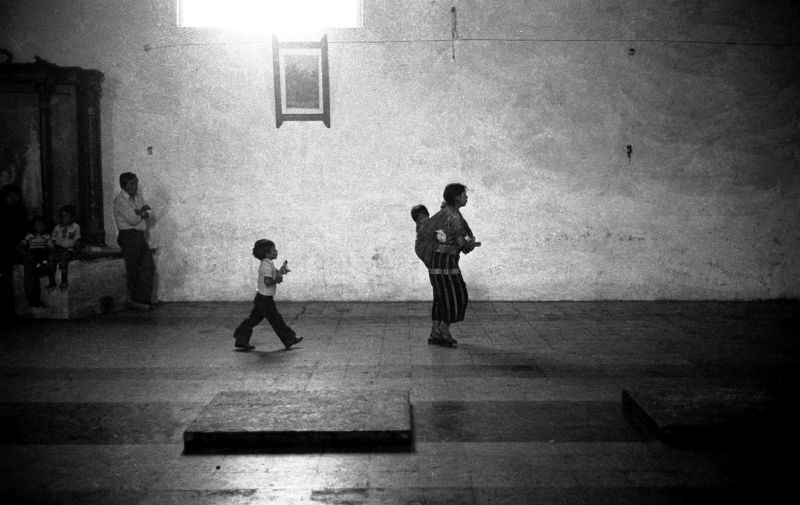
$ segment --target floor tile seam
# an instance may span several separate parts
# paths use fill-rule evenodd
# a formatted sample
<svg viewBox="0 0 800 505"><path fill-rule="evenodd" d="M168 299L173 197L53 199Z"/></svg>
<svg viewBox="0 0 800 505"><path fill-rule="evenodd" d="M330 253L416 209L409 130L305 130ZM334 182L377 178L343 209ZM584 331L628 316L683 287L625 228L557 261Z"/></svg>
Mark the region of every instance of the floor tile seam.
<svg viewBox="0 0 800 505"><path fill-rule="evenodd" d="M522 396L516 398L498 399L488 393L484 395L477 395L473 397L433 396L435 395L420 394L411 400L412 405L424 403L445 403L449 402L462 403L516 403L539 404L557 403L561 404L600 403L617 403L615 394L613 397L600 395L590 397L570 398L552 395ZM117 399L104 400L104 399L53 401L26 401L0 402L0 406L9 404L30 405L106 405L127 405L132 406L151 405L158 403L175 407L204 406L212 400L214 395L205 396L201 401L195 400L168 400L136 399L122 401Z"/></svg>
<svg viewBox="0 0 800 505"><path fill-rule="evenodd" d="M49 405L53 406L57 405L64 406L68 405L72 406L81 405L85 406L90 405L102 405L106 407L110 405L121 406L140 406L144 405L165 406L189 408L206 406L208 402L195 400L194 401L178 400L153 400L149 399L111 400L93 399L89 401L82 400L78 401L72 400L55 400L39 401L33 399L29 401L4 401L0 400L0 407L8 408L13 405L38 406Z"/></svg>
<svg viewBox="0 0 800 505"><path fill-rule="evenodd" d="M181 455L183 451L183 441L177 442L125 443L106 444L84 443L63 443L41 444L1 444L6 451L18 451L26 453L38 450L46 452L50 452L62 449L69 452L65 454L73 455L77 458L82 457L78 452L89 450L93 451L114 452L121 452L125 453L132 450L154 449L165 449L170 448L170 452L176 451L176 454Z"/></svg>
<svg viewBox="0 0 800 505"><path fill-rule="evenodd" d="M88 406L95 405L107 407L112 406L140 406L147 405L159 407L186 408L204 407L210 402L194 400L189 401L176 399L164 400L138 399L123 400L93 400L53 400L39 401L35 400L25 401L0 401L0 406L7 408L14 406ZM617 404L619 401L600 397L596 399L576 398L495 398L489 399L482 397L473 398L455 397L444 397L440 399L432 399L428 397L422 399L414 398L414 391L409 391L411 405L441 404L446 403L473 404ZM270 393L274 390L236 390L246 392L257 392ZM367 391L385 391L382 389L375 388ZM213 398L216 393L209 396Z"/></svg>
<svg viewBox="0 0 800 505"><path fill-rule="evenodd" d="M626 375L618 373L596 374L562 374L546 371L542 374L472 375L465 375L454 373L442 373L387 376L375 375L370 383L363 383L363 387L374 387L374 381L385 383L406 382L410 385L445 383L504 385L512 387L552 385L556 386L571 385L616 384L628 381L657 380L697 380L746 379L751 377L738 374L721 375L717 374L667 375L649 374ZM6 385L29 386L52 386L60 384L77 390L78 386L117 385L129 384L142 387L148 385L161 387L170 386L195 386L199 383L205 385L207 389L216 388L229 388L236 385L249 386L262 382L268 387L277 390L289 390L298 389L297 385L275 384L275 380L289 378L320 381L329 380L337 385L343 382L350 382L364 375L374 375L372 370L351 369L350 376L345 372L327 373L277 374L273 376L249 376L242 379L219 380L205 379L98 379L90 378L77 380L63 379L36 379L5 381ZM359 382L352 382L351 386L358 386Z"/></svg>
<svg viewBox="0 0 800 505"><path fill-rule="evenodd" d="M239 377L199 378L167 378L163 377L143 378L130 378L118 377L108 378L96 377L74 378L20 378L0 380L0 385L7 388L22 385L55 385L62 384L76 387L103 383L111 385L124 384L140 385L144 386L150 384L184 384L188 386L195 386L199 384L228 384L248 382L262 380L266 382L285 378L289 376L301 376L311 377L313 372L290 374L285 371L263 374L254 371L253 373Z"/></svg>
<svg viewBox="0 0 800 505"><path fill-rule="evenodd" d="M299 505L318 504L326 495L313 496L313 492L360 489L379 493L371 498L377 498L388 495L388 499L396 494L402 497L421 492L429 497L439 492L454 494L460 499L464 499L463 491L467 491L478 500L486 496L493 497L499 495L501 499L507 491L515 496L522 492L525 496L534 496L543 492L549 496L555 489L562 493L567 489L579 493L586 498L604 491L618 492L629 491L639 498L646 491L668 491L677 488L690 492L698 492L705 496L709 493L719 492L724 496L730 496L731 491L756 492L760 487L744 487L732 488L724 485L690 486L667 483L659 485L625 484L603 486L595 484L589 485L569 484L537 486L533 485L522 486L518 483L509 483L505 485L474 483L467 485L436 486L423 482L410 485L387 485L337 488L326 486L266 486L256 487L226 486L182 488L159 487L155 485L132 487L60 487L48 491L57 495L69 494L101 496L106 492L111 497L119 497L120 492L126 493L143 494L147 498L157 498L163 495L174 497L184 493L196 498L198 493L203 497L211 497L224 490L226 499L231 499L230 492L241 491L236 497L236 503L285 503L274 499L282 500L290 496ZM0 490L9 492L32 491L39 489L36 485L28 487L13 487ZM374 503L368 495L365 501L335 501L335 503ZM471 500L462 503L466 505L484 502ZM30 496L40 496L40 492ZM345 494L341 498L348 498Z"/></svg>
<svg viewBox="0 0 800 505"><path fill-rule="evenodd" d="M708 466L717 465L723 455L713 451L693 452L680 452L676 449L666 452L649 449L653 442L631 441L627 442L609 441L587 441L583 442L569 441L463 441L441 442L420 440L415 443L415 451L411 453L394 453L345 454L347 458L367 457L376 462L383 458L423 458L449 454L455 457L468 454L477 456L513 458L531 455L530 450L537 450L544 456L588 455L595 458L635 457L650 460L668 468L674 466L684 470L688 461ZM184 455L182 442L167 442L98 444L92 443L28 444L3 444L6 457L24 456L33 457L37 454L61 455L80 459L89 454L117 454L121 457L127 457L133 453L143 454L155 452L162 454L167 452L188 462L195 461L199 464L219 458L264 458L268 459L289 458L340 458L341 454L323 453L244 455Z"/></svg>

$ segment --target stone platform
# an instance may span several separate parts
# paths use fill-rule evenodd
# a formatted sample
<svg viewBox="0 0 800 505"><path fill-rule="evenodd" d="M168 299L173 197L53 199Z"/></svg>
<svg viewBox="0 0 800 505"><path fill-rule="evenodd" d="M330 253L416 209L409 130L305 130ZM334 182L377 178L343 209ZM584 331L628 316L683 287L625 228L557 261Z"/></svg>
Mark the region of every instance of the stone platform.
<svg viewBox="0 0 800 505"><path fill-rule="evenodd" d="M70 319L122 309L127 299L125 266L123 258L113 257L105 257L89 260L77 260L69 263L69 286L65 289L58 288L52 289L47 288L47 276L40 278L41 298L46 307L30 307L25 296L22 265L16 265L14 269L14 285L15 307L18 315L39 319ZM56 271L56 281L60 284L60 271Z"/></svg>
<svg viewBox="0 0 800 505"><path fill-rule="evenodd" d="M312 452L387 452L408 451L413 448L412 426L408 391L349 391L345 392L323 391L261 391L257 392L223 391L216 395L184 432L184 454Z"/></svg>
<svg viewBox="0 0 800 505"><path fill-rule="evenodd" d="M743 448L753 444L759 444L775 438L780 429L775 402L763 389L745 386L715 385L676 386L661 385L622 390L623 410L635 424L664 442L677 447L688 448Z"/></svg>

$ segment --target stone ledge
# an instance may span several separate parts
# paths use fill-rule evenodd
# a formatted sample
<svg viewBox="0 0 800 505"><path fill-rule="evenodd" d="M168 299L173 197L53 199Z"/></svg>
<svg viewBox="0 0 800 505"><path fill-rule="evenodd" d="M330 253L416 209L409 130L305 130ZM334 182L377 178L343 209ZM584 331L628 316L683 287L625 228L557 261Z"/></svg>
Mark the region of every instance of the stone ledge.
<svg viewBox="0 0 800 505"><path fill-rule="evenodd" d="M69 265L69 287L65 289L58 288L52 289L47 288L47 276L40 278L41 298L46 307L30 307L25 296L23 280L24 270L22 265L14 265L14 290L16 313L21 316L37 319L71 319L123 309L127 298L125 265L123 258L103 256L97 259L72 261ZM60 282L60 272L56 272L56 281Z"/></svg>

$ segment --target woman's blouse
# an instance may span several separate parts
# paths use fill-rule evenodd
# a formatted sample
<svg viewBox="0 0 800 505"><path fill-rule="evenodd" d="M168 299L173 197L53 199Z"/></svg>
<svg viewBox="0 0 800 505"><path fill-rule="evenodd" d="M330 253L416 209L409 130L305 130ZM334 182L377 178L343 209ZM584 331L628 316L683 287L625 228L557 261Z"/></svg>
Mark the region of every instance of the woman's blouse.
<svg viewBox="0 0 800 505"><path fill-rule="evenodd" d="M433 230L443 230L445 237L444 242L440 242L436 249L437 252L446 253L456 255L460 254L461 248L458 244L458 237L463 238L471 235L469 227L463 217L459 212L453 212L445 207L432 217L433 225Z"/></svg>

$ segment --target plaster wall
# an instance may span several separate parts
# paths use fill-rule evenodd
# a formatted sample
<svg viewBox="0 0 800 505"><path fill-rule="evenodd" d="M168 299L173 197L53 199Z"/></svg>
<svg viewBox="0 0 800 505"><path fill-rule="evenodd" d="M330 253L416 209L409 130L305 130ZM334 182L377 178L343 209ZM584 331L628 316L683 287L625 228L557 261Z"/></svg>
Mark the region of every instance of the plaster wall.
<svg viewBox="0 0 800 505"><path fill-rule="evenodd" d="M796 71L800 66L798 8L793 1L709 0L569 0L364 0L364 28L328 30L332 128L317 122L275 124L271 35L176 27L173 0L7 0L0 3L0 45L25 62L37 55L58 64L98 69L105 74L102 108L104 187L108 244L116 243L111 208L120 172L134 171L158 216L150 238L156 246L161 300L246 300L252 296L257 263L249 254L254 239L272 238L293 270L277 295L288 300L418 300L430 298L426 272L413 253L414 229L408 209L418 202L436 210L445 184L457 181L469 186L470 203L463 211L484 246L461 260L473 300L621 299L754 299L800 296L800 89ZM457 40L451 40L452 5L457 5Z"/></svg>

